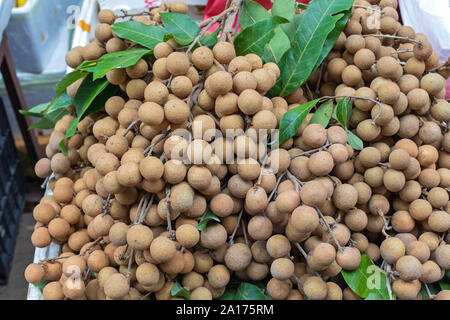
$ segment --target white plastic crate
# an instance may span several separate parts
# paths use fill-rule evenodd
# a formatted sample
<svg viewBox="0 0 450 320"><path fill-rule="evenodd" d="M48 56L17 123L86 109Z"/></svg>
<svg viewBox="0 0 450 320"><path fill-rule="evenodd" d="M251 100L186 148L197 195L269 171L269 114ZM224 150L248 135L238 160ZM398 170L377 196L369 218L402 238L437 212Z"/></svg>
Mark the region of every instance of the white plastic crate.
<svg viewBox="0 0 450 320"><path fill-rule="evenodd" d="M14 4L14 1L8 0L0 0L0 40L1 42L2 35L7 25L10 18L11 12L13 8Z"/></svg>
<svg viewBox="0 0 450 320"><path fill-rule="evenodd" d="M69 14L65 12L72 5L79 4L80 0L28 0L24 6L13 9L6 31L8 38L8 44L13 57L16 68L19 71L33 73L41 73L50 62L50 58L57 47L59 36L63 28L68 28L67 19L69 19ZM13 2L12 0L7 1Z"/></svg>

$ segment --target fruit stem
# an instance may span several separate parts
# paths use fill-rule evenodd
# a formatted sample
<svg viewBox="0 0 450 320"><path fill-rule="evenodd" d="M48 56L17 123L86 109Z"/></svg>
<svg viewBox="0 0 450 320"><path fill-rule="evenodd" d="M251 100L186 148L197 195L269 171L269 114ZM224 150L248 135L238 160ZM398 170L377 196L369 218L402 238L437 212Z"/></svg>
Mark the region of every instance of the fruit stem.
<svg viewBox="0 0 450 320"><path fill-rule="evenodd" d="M301 156L309 155L316 152L325 150L332 145L331 143L327 143L327 144L319 148L318 148L303 152L299 154L292 156L291 159L294 159Z"/></svg>
<svg viewBox="0 0 450 320"><path fill-rule="evenodd" d="M387 262L385 267L387 272L386 279L386 287L388 292L389 298L389 300L393 300L393 298L391 286L389 274L391 271L391 267Z"/></svg>
<svg viewBox="0 0 450 320"><path fill-rule="evenodd" d="M325 225L326 226L331 238L332 238L336 245L339 251L342 251L343 249L343 248L338 241L332 231L332 229L322 212L321 212L319 208L315 207L315 209L321 218Z"/></svg>
<svg viewBox="0 0 450 320"><path fill-rule="evenodd" d="M277 191L279 185L283 177L285 176L286 172L283 172L278 178L278 179L275 186L270 195L268 199L268 201L269 203Z"/></svg>
<svg viewBox="0 0 450 320"><path fill-rule="evenodd" d="M378 13L382 15L384 15L384 12L382 10L378 9L380 7L376 6L367 6L354 4L353 7L356 8L361 8L365 9L369 11L373 11Z"/></svg>
<svg viewBox="0 0 450 320"><path fill-rule="evenodd" d="M431 73L436 71L442 68L448 67L449 66L449 62L447 61L445 62L440 64L436 67L426 71L429 73Z"/></svg>
<svg viewBox="0 0 450 320"><path fill-rule="evenodd" d="M134 126L141 122L141 121L142 120L138 119L136 120L132 123L130 125L126 130L123 135L123 137L127 137L126 136Z"/></svg>
<svg viewBox="0 0 450 320"><path fill-rule="evenodd" d="M294 243L294 244L305 259L307 259L308 255L299 243Z"/></svg>
<svg viewBox="0 0 450 320"><path fill-rule="evenodd" d="M432 300L436 299L435 298L435 295L431 293L431 292L427 284L425 283L424 285L427 292L427 293Z"/></svg>
<svg viewBox="0 0 450 320"><path fill-rule="evenodd" d="M231 246L234 244L234 238L236 233L238 229L242 218L243 212L244 210L242 209L239 214L237 223L232 233L229 238L230 247Z"/></svg>
<svg viewBox="0 0 450 320"><path fill-rule="evenodd" d="M387 35L371 34L366 34L368 35L363 35L363 37L367 37L371 36L379 38L390 38L399 40L403 40L416 43L417 44L420 46L422 46L423 45L421 41L402 36Z"/></svg>

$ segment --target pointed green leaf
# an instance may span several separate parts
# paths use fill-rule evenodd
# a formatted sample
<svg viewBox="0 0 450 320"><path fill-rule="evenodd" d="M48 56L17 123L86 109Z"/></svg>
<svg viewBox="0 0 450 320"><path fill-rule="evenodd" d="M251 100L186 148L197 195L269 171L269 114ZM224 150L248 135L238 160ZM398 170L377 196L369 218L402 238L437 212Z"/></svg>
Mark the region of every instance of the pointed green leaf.
<svg viewBox="0 0 450 320"><path fill-rule="evenodd" d="M234 299L235 300L271 300L271 298L265 295L261 289L257 286L253 284L249 283L243 282L239 287L236 292Z"/></svg>
<svg viewBox="0 0 450 320"><path fill-rule="evenodd" d="M200 40L200 43L202 46L206 46L210 47L215 45L218 41L218 33L222 30L221 28L217 28L214 32L207 36L202 36Z"/></svg>
<svg viewBox="0 0 450 320"><path fill-rule="evenodd" d="M185 299L186 300L190 300L190 292L184 288L177 282L176 282L172 288L171 291L171 296L174 297L180 297Z"/></svg>
<svg viewBox="0 0 450 320"><path fill-rule="evenodd" d="M370 292L365 300L385 300L382 298L384 297L379 294L374 292Z"/></svg>
<svg viewBox="0 0 450 320"><path fill-rule="evenodd" d="M345 10L344 15L341 19L337 21L335 27L332 32L328 35L321 53L314 69L317 69L324 60L328 55L333 48L342 31L344 30L349 18L351 13L351 9L350 9L346 11Z"/></svg>
<svg viewBox="0 0 450 320"><path fill-rule="evenodd" d="M251 0L245 0L244 4L244 8L241 16L240 23L242 29L244 29L251 25L255 24L257 22L271 17L270 13L266 10L263 6L256 2Z"/></svg>
<svg viewBox="0 0 450 320"><path fill-rule="evenodd" d="M287 51L280 63L282 85L277 95L286 96L305 83L314 70L328 36L334 29L338 20L342 18L344 14L353 5L353 0L316 0L311 2L304 14L297 29L292 42L293 50ZM272 95L277 93L272 92Z"/></svg>
<svg viewBox="0 0 450 320"><path fill-rule="evenodd" d="M353 149L357 150L361 150L364 148L364 144L362 140L356 135L348 129L346 130L348 139L348 143Z"/></svg>
<svg viewBox="0 0 450 320"><path fill-rule="evenodd" d="M306 10L308 7L308 5L301 3L296 3L296 9L299 10Z"/></svg>
<svg viewBox="0 0 450 320"><path fill-rule="evenodd" d="M352 104L351 99L347 97L342 99L337 103L335 110L336 118L337 122L338 121L342 124L344 128L346 128L348 123L349 115L349 109L351 112Z"/></svg>
<svg viewBox="0 0 450 320"><path fill-rule="evenodd" d="M56 124L56 122L62 118L65 115L69 114L68 110L64 108L60 108L55 110L44 115L40 120L33 124L29 127L29 130L37 128L45 130L48 129L53 129Z"/></svg>
<svg viewBox="0 0 450 320"><path fill-rule="evenodd" d="M224 293L218 300L235 300L236 290L231 289L227 289Z"/></svg>
<svg viewBox="0 0 450 320"><path fill-rule="evenodd" d="M296 0L275 0L275 2L274 2L271 10L271 14L274 16L280 16L285 18L290 21L292 21L294 17Z"/></svg>
<svg viewBox="0 0 450 320"><path fill-rule="evenodd" d="M267 19L262 20L244 29L239 33L234 42L235 46L237 55L244 55L252 53L262 56L264 53L264 49L265 45L269 43L275 33L274 29L279 26L279 24L287 22L285 18L275 16Z"/></svg>
<svg viewBox="0 0 450 320"><path fill-rule="evenodd" d="M43 280L40 282L32 285L40 289L41 293L42 292L45 286L49 283L51 282L47 280Z"/></svg>
<svg viewBox="0 0 450 320"><path fill-rule="evenodd" d="M361 257L361 262L359 266L356 270L350 271L342 270L341 273L348 286L359 296L363 298L367 298L372 293L381 296L385 300L389 300L389 294L386 285L386 275L380 268L373 264L373 263L367 255L363 254Z"/></svg>
<svg viewBox="0 0 450 320"><path fill-rule="evenodd" d="M65 75L58 83L55 87L56 93L56 97L63 93L67 88L69 86L78 80L82 78L88 74L85 71L75 70Z"/></svg>
<svg viewBox="0 0 450 320"><path fill-rule="evenodd" d="M284 114L281 120L280 120L278 145L280 145L295 135L308 114L314 107L320 99L315 99L315 100L308 102L290 110Z"/></svg>
<svg viewBox="0 0 450 320"><path fill-rule="evenodd" d="M332 100L328 100L328 101L322 104L317 110L314 114L309 123L309 124L313 124L315 123L319 124L323 127L326 128L330 121L333 113L333 102Z"/></svg>
<svg viewBox="0 0 450 320"><path fill-rule="evenodd" d="M265 62L273 62L278 64L280 60L287 50L291 48L289 39L283 30L279 27L275 29L273 38L270 41L264 48L264 53L262 57Z"/></svg>
<svg viewBox="0 0 450 320"><path fill-rule="evenodd" d="M69 106L73 105L73 99L69 97L66 90L64 90L60 95L56 97L56 99L53 104L49 107L47 109L45 112L45 114L47 114L60 109L69 107Z"/></svg>
<svg viewBox="0 0 450 320"><path fill-rule="evenodd" d="M43 111L45 111L50 103L42 103L44 104L40 104L28 110L19 110L19 113L22 115L27 116L38 117L42 117L43 115Z"/></svg>
<svg viewBox="0 0 450 320"><path fill-rule="evenodd" d="M151 25L146 25L142 23L135 21L128 21L124 22L115 23L112 27L113 32L120 38L127 39L139 44L151 50L153 50L158 43L163 42L164 36L167 32L162 28Z"/></svg>
<svg viewBox="0 0 450 320"><path fill-rule="evenodd" d="M151 53L151 50L143 49L135 49L131 50L127 50L105 55L101 58L93 70L94 74L94 80L104 77L108 72L114 69L118 69L125 68L136 65L139 60L144 56Z"/></svg>
<svg viewBox="0 0 450 320"><path fill-rule="evenodd" d="M450 283L443 280L442 279L439 283L439 285L442 291L443 290L450 290Z"/></svg>
<svg viewBox="0 0 450 320"><path fill-rule="evenodd" d="M188 45L193 42L200 32L200 28L194 20L188 16L184 14L177 13L171 12L166 13L160 13L164 26L168 33L172 34L176 42L181 45Z"/></svg>
<svg viewBox="0 0 450 320"><path fill-rule="evenodd" d="M83 82L80 87L74 99L74 103L76 108L77 117L82 118L84 114L94 100L109 84L108 80L104 79L99 79L94 81L92 75L89 75Z"/></svg>
<svg viewBox="0 0 450 320"><path fill-rule="evenodd" d="M206 231L207 226L210 221L215 221L220 223L222 221L210 211L209 210L203 218L202 216L202 218L198 225L197 229L200 231Z"/></svg>

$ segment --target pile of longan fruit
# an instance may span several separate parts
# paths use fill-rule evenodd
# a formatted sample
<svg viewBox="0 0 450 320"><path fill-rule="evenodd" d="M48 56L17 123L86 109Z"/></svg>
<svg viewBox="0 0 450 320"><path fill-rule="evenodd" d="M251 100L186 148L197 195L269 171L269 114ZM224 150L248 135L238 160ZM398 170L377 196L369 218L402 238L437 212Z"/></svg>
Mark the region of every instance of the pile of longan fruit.
<svg viewBox="0 0 450 320"><path fill-rule="evenodd" d="M106 101L104 110L88 116L78 124L76 135L66 140L67 157L58 150L58 143L63 139L74 114L64 116L55 126L46 150L47 156L35 165L37 177L48 179L53 194L44 196L32 212L37 222L31 240L34 246L44 248L52 242L60 245L62 251L58 257L31 264L25 269L25 278L31 283L50 281L43 289L43 299L183 299L170 294L176 282L188 291L192 300L216 299L222 296L233 277L246 282L263 282L267 296L279 300L343 300L361 299L345 283L340 270L357 270L363 253L383 268L396 299L421 299L421 285L438 283L450 268L450 209L448 192L450 185L450 105L444 98L448 68L427 72L439 65L438 57L424 35L398 23L397 0L357 1L347 26L322 66L308 79L308 86L318 91L298 89L286 97L265 97L281 75L276 63L264 63L258 55L237 56L233 44L221 40L211 48L199 46L188 52L172 40L158 44L154 50L154 57L141 59L135 66L111 71L106 75L109 82L120 87L122 92ZM352 96L354 108L349 121L349 128L365 142L365 148L359 152L349 145L346 131L334 119L326 129L310 121L313 113L309 114L294 137L270 151L267 140L271 130L278 129L280 120L286 112L314 98L320 91L320 96ZM68 66L76 67L85 60L99 59L103 54L140 47L114 35L110 28L116 19L113 12L102 10L95 40L84 48L74 48L67 56ZM166 2L146 15L133 18L145 24L161 25L160 12L187 12L187 4ZM371 30L367 25L369 11L362 7L377 3L382 13L381 30ZM210 220L203 232L198 226L211 212L221 221ZM406 36L414 41L368 36L369 34ZM68 88L68 94L74 98L82 79ZM450 290L442 290L433 299L450 299ZM221 131L223 138L208 134L213 130Z"/></svg>

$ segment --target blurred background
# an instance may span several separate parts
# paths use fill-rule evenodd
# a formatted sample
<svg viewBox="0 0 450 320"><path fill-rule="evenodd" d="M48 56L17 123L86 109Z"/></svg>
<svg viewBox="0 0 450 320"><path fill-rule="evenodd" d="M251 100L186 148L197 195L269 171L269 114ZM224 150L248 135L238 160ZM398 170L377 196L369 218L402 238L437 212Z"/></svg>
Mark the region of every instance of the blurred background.
<svg viewBox="0 0 450 320"><path fill-rule="evenodd" d="M50 101L55 94L54 85L68 72L65 62L65 55L73 47L86 45L92 38L98 21L97 14L100 9L110 9L118 13L123 9L131 13L159 5L162 1L148 0L0 0L0 67L1 71L0 84L0 299L27 299L28 285L24 278L23 273L27 265L48 251L35 251L31 244L30 238L35 222L32 215L33 208L43 195L42 182L34 176L33 169L34 163L42 154L49 138L49 130L27 130L28 126L36 120L20 115L17 110L31 108L36 105ZM416 31L426 34L436 51L440 54L441 61L450 55L450 15L449 0L400 0L400 15L405 25L413 26ZM198 21L221 12L225 8L226 0L185 0L189 6L189 15ZM256 0L268 9L272 6L271 0ZM307 4L309 0L300 0Z"/></svg>

